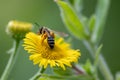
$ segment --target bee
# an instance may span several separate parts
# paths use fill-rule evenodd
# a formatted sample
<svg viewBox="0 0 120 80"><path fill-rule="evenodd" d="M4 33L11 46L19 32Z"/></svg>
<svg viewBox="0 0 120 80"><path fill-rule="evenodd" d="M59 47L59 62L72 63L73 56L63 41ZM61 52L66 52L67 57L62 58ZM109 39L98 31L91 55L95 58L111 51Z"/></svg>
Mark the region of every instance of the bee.
<svg viewBox="0 0 120 80"><path fill-rule="evenodd" d="M54 47L55 42L54 37L55 37L54 32L53 32L47 28L46 27L42 27L39 29L39 33L37 34L42 34L43 36L43 40L47 38L47 42L50 48L53 49Z"/></svg>
<svg viewBox="0 0 120 80"><path fill-rule="evenodd" d="M55 38L55 34L58 34L59 36L62 36L62 37L67 37L68 35L62 32L54 31L54 30L52 30L46 27L42 27L39 30L38 34L40 34L41 35L42 34L43 37L43 40L47 38L47 42L49 46L52 49L54 48L54 45L55 45L55 40L54 39ZM54 33L56 33L54 34Z"/></svg>

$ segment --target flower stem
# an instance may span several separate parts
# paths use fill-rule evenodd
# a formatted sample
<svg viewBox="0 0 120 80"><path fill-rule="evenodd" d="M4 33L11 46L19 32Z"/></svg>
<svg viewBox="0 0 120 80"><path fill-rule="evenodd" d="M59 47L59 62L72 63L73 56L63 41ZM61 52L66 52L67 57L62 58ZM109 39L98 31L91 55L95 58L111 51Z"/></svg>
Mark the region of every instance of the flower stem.
<svg viewBox="0 0 120 80"><path fill-rule="evenodd" d="M38 80L36 79L40 78L41 74L47 69L44 69L44 67L41 67L39 71L31 78L28 80Z"/></svg>
<svg viewBox="0 0 120 80"><path fill-rule="evenodd" d="M85 74L85 72L78 68L76 65L72 65L72 67L77 73L78 74Z"/></svg>
<svg viewBox="0 0 120 80"><path fill-rule="evenodd" d="M100 53L98 66L100 70L100 72L101 72L105 79L106 80L113 80L113 77L111 72L103 56L102 57L102 53L101 55ZM95 54L94 54L96 51L96 45L93 44L89 41L85 41L83 42L86 47L90 53L94 60L95 57Z"/></svg>
<svg viewBox="0 0 120 80"><path fill-rule="evenodd" d="M16 55L19 45L20 41L19 40L15 40L13 44L14 51L12 52L14 53L10 53L10 57L4 71L2 75L0 80L7 80L10 73L12 69L12 67L13 67L16 60L16 56L18 55Z"/></svg>

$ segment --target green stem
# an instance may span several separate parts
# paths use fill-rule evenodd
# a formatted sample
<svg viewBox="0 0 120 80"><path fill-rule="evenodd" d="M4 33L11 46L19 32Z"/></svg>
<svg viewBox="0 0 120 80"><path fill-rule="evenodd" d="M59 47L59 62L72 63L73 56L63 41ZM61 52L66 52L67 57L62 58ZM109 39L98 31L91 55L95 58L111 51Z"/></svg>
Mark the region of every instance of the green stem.
<svg viewBox="0 0 120 80"><path fill-rule="evenodd" d="M19 42L21 41L16 40L15 42L14 40L13 49L14 47L14 52L12 53L10 53L10 57L4 71L2 75L0 80L7 80L10 73L12 69L12 67L13 67L16 60L15 61L16 57L16 54L19 46Z"/></svg>
<svg viewBox="0 0 120 80"><path fill-rule="evenodd" d="M105 79L106 80L113 80L113 77L111 72L103 56L102 57L102 53L101 55L100 53L98 66L101 72ZM89 51L93 58L94 59L95 58L95 54L94 54L96 51L96 46L89 41L85 41L83 42L86 47Z"/></svg>
<svg viewBox="0 0 120 80"><path fill-rule="evenodd" d="M39 71L31 78L28 80L38 80L36 79L40 78L41 74L45 71L44 67L41 67Z"/></svg>

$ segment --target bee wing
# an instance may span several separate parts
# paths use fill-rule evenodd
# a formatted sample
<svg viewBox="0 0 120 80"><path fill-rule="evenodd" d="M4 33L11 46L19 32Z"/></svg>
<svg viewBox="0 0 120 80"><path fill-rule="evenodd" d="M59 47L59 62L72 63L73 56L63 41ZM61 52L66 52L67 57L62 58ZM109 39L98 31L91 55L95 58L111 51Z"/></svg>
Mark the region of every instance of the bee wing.
<svg viewBox="0 0 120 80"><path fill-rule="evenodd" d="M64 32L52 31L59 36L64 37L68 37L68 34L64 33Z"/></svg>
<svg viewBox="0 0 120 80"><path fill-rule="evenodd" d="M63 37L68 37L68 33L67 35L66 33L53 30L52 30L49 28L47 28L48 30L53 32L57 35Z"/></svg>

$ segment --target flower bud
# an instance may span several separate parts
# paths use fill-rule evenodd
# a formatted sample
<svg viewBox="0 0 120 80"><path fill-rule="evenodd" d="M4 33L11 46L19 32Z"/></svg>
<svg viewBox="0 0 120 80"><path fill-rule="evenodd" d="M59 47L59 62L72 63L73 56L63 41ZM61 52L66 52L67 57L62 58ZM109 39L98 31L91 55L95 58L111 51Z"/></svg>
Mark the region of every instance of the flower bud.
<svg viewBox="0 0 120 80"><path fill-rule="evenodd" d="M8 34L14 38L15 39L23 39L26 33L31 31L32 29L32 24L30 23L24 22L13 20L8 23L6 31L7 33Z"/></svg>

